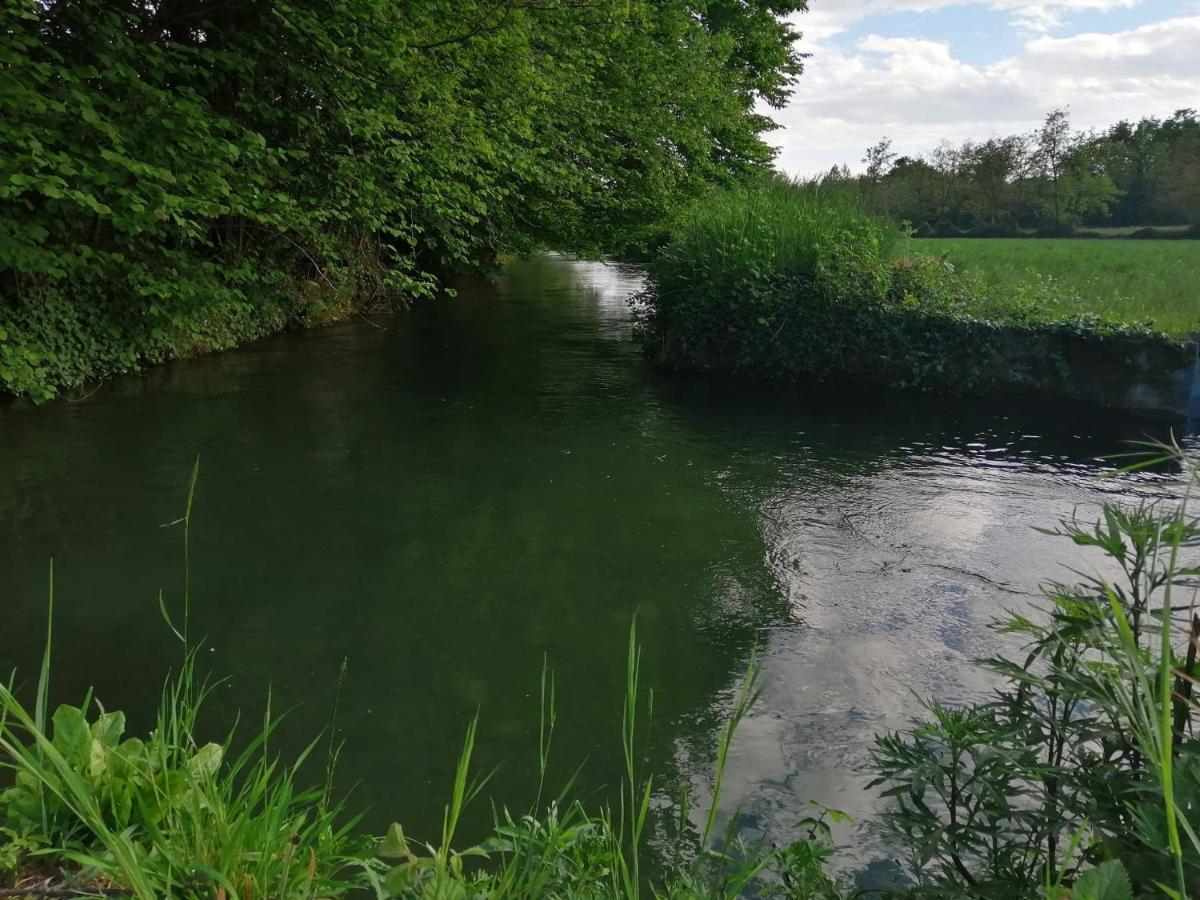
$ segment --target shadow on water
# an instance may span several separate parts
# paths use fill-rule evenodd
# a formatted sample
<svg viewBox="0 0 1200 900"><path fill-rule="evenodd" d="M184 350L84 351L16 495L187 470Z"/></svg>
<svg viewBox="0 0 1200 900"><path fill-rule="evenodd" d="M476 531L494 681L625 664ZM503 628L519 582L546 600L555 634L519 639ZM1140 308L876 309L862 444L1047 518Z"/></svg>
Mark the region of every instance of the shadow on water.
<svg viewBox="0 0 1200 900"><path fill-rule="evenodd" d="M1030 531L1117 488L1097 481L1097 456L1117 451L1146 427L1105 417L911 397L666 377L644 366L632 341L625 300L640 284L636 269L544 257L513 265L497 285L463 281L457 298L421 303L404 315L268 340L243 350L111 382L83 402L0 408L0 613L3 661L33 673L44 622L46 560L57 558L56 697L75 699L89 686L145 724L161 679L179 653L156 614L158 587L179 593L180 534L157 526L177 518L193 455L203 457L193 536L195 632L208 636L222 710L259 710L268 684L290 713L285 738L297 744L327 724L343 658L350 662L340 701L341 779L371 811L369 827L400 818L418 836L436 830L465 723L480 710L479 763L503 766L492 785L500 801L521 805L535 789L538 673L545 653L557 675L560 711L555 756L562 779L586 758L585 790L616 782L624 642L635 610L655 701L652 763L668 780L705 770L719 716L753 646L764 649L768 694L737 742L729 792L752 828L784 835L811 798L866 816L874 802L863 790L869 736L919 711L913 692L960 700L982 689L967 661L995 645L984 624L1006 605L1027 603L1036 583L1073 555Z"/></svg>

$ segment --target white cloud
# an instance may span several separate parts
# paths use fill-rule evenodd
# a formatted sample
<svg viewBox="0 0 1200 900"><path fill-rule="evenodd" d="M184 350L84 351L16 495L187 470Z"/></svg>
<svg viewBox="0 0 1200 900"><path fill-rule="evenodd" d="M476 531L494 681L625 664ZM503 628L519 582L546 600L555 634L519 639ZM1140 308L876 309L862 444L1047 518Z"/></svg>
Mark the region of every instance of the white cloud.
<svg viewBox="0 0 1200 900"><path fill-rule="evenodd" d="M812 0L810 11L799 15L793 20L803 30L806 38L812 41L824 40L869 17L904 12L931 12L955 6L975 6L1010 13L1013 24L1029 30L1044 31L1062 24L1065 16L1073 12L1097 12L1138 6L1143 0L839 0Z"/></svg>
<svg viewBox="0 0 1200 900"><path fill-rule="evenodd" d="M1168 114L1178 108L1200 105L1200 68L1195 49L1200 46L1200 15L1183 16L1117 33L1085 33L1067 37L1031 36L1016 54L984 67L956 58L950 45L942 41L869 35L848 48L830 40L808 45L812 54L790 107L774 114L784 128L773 135L781 150L779 165L786 170L810 174L826 170L835 163L857 164L865 147L887 134L901 153L927 152L943 138L954 141L1031 130L1050 109L1069 105L1076 128L1102 127L1123 118ZM1054 6L1076 8L1109 0L1059 0ZM1015 0L1000 0L990 5L1017 7Z"/></svg>
<svg viewBox="0 0 1200 900"><path fill-rule="evenodd" d="M1140 4L1141 0L1044 0L1044 2L1029 2L1029 0L993 0L989 5L993 9L1011 12L1011 23L1026 31L1044 32L1063 25L1066 17L1069 13L1086 11L1099 12L1120 8L1131 8Z"/></svg>

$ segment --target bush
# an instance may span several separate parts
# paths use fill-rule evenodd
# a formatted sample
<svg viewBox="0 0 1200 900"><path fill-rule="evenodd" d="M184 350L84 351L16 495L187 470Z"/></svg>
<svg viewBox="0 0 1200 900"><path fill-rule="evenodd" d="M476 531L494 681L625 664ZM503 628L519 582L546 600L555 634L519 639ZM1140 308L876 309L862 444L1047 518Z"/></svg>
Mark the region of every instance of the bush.
<svg viewBox="0 0 1200 900"><path fill-rule="evenodd" d="M671 241L649 265L649 289L642 297L643 323L650 338L669 347L663 358L682 365L723 366L762 372L823 374L844 354L857 350L858 337L849 323L885 307L893 284L888 256L903 236L898 228L866 215L849 194L827 186L804 185L777 178L753 186L720 191L690 209L676 224Z"/></svg>

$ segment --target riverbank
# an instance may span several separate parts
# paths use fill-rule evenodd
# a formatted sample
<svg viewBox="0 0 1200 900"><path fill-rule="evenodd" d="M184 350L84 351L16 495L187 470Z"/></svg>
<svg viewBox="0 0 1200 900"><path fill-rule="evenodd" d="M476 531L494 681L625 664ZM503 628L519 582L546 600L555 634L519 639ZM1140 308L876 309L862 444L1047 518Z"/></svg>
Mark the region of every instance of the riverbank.
<svg viewBox="0 0 1200 900"><path fill-rule="evenodd" d="M670 244L649 265L649 287L640 298L644 340L649 355L668 369L722 372L760 378L813 379L961 394L1009 393L1035 394L1160 415L1185 416L1194 411L1195 344L1150 322L1127 321L1107 308L1094 309L1068 285L1049 277L988 281L976 271L914 248L898 227L863 213L852 198L837 190L776 179L763 185L721 192L694 207L677 222Z"/></svg>
<svg viewBox="0 0 1200 900"><path fill-rule="evenodd" d="M80 386L168 362L231 349L291 329L319 327L345 321L375 300L347 291L337 292L318 282L295 283L283 289L261 283L252 300L240 291L221 291L183 306L152 303L144 308L106 293L92 294L85 303L75 296L48 295L14 305L0 304L0 396L10 395L42 402Z"/></svg>

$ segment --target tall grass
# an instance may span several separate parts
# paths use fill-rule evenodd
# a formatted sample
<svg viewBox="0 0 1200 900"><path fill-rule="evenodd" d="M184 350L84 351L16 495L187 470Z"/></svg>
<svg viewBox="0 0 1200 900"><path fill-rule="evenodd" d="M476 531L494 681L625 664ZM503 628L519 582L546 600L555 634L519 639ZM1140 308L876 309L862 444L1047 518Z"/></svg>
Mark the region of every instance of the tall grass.
<svg viewBox="0 0 1200 900"><path fill-rule="evenodd" d="M233 729L218 741L204 741L197 721L214 685L196 675L197 648L189 643L190 597L189 531L199 465L198 459L189 486L184 515L173 523L184 525L183 619L176 629L160 596L160 609L182 644L181 664L164 684L153 729L145 738L125 736L125 715L104 710L89 693L78 707L62 704L49 714L55 598L51 566L46 640L33 710L28 710L10 684L0 686L0 767L12 773L11 786L0 795L0 822L29 845L24 868L37 871L45 861L70 870L63 876L74 886L117 885L141 900L164 897L279 898L309 898L343 892L352 884L339 875L362 862L362 841L353 837L357 819L346 817L324 790L298 789L299 773L317 742L286 763L269 749L279 721L268 706L261 725L243 742Z"/></svg>
<svg viewBox="0 0 1200 900"><path fill-rule="evenodd" d="M1187 336L1200 332L1200 241L1103 241L1079 239L914 239L907 245L910 252L945 258L977 276L986 292L1003 297L1038 287L1039 301L1047 318L1089 314L1120 323L1152 323L1153 328L1175 335Z"/></svg>
<svg viewBox="0 0 1200 900"><path fill-rule="evenodd" d="M681 800L671 860L654 880L647 875L647 836L653 824L650 808L654 780L643 772L644 749L638 737L653 709L652 694L641 687L641 653L635 621L629 631L619 745L626 771L616 790L616 807L604 803L590 808L570 793L574 777L543 807L536 803L523 813L495 808L492 834L483 842L458 851L452 848L461 811L479 795L488 778L471 777L476 722L468 727L446 810L440 845L413 842L398 823L390 828L379 853L393 864L386 873L371 876L380 896L429 897L474 896L497 897L600 897L633 900L648 894L655 897L736 898L752 890L757 896L838 897L835 882L822 871L831 851L828 829L812 828L806 837L783 848L747 843L736 836L736 815L723 836L714 834L724 778L736 729L762 691L757 656L752 658L718 740L713 789L706 808L698 808L685 794ZM552 677L544 667L538 763L544 775L554 720ZM689 826L693 817L705 823L698 831ZM802 885L802 890L791 890L787 885Z"/></svg>
<svg viewBox="0 0 1200 900"><path fill-rule="evenodd" d="M673 224L671 241L651 266L654 279L666 291L707 291L715 286L728 287L746 279L756 280L765 276L815 272L829 251L853 243L860 251L887 258L903 237L899 228L867 216L855 195L835 185L824 185L776 176L764 181L722 189L684 211Z"/></svg>

